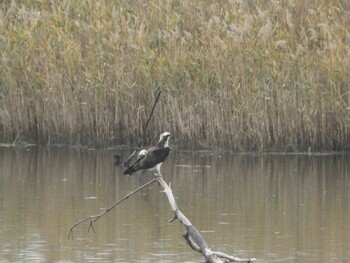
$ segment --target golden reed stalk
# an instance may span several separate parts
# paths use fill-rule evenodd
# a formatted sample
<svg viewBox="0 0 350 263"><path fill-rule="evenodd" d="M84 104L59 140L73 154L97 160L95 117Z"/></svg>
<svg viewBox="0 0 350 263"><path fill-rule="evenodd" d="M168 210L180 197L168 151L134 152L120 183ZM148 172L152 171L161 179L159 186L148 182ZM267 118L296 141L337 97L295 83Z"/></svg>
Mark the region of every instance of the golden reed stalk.
<svg viewBox="0 0 350 263"><path fill-rule="evenodd" d="M2 141L12 142L15 138L42 143L103 144L135 144L143 132L142 128L157 94L156 89L161 88L162 96L147 131L149 139L154 139L162 131L171 131L175 136L177 144L207 147L220 147L237 150L346 150L350 144L350 60L349 1L316 0L312 1L201 1L161 0L139 1L80 1L42 0L14 1L2 1L0 8L0 134Z"/></svg>

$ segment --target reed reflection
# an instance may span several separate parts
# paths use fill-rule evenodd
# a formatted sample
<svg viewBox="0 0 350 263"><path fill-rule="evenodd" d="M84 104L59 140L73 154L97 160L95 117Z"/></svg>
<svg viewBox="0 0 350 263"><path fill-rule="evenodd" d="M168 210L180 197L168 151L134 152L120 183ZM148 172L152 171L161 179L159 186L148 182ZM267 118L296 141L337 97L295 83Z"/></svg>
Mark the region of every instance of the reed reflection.
<svg viewBox="0 0 350 263"><path fill-rule="evenodd" d="M282 261L289 262L346 262L350 260L350 207L349 155L278 155L222 154L207 152L179 152L173 151L162 167L162 173L171 185L179 206L189 219L203 234L206 240L220 250L241 257L257 257L260 262ZM0 147L0 163L2 171L0 178L0 244L0 259L7 261L48 261L99 262L103 261L124 262L182 262L202 262L202 258L189 249L181 237L183 230L180 224L166 222L171 216L167 201L156 184L126 201L95 225L96 234L87 233L87 226L78 228L74 233L74 240L67 240L68 228L79 219L100 212L149 179L151 175L122 176L122 168L112 166L114 151L98 150L83 150L63 148L30 148L26 150ZM119 150L123 159L131 152Z"/></svg>

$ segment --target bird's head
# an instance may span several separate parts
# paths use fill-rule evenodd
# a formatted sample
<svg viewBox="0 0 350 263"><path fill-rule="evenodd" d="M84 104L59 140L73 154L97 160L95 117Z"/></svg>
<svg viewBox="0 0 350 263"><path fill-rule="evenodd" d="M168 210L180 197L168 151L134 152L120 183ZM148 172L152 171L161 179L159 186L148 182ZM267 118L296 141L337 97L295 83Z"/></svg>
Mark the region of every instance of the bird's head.
<svg viewBox="0 0 350 263"><path fill-rule="evenodd" d="M170 132L165 132L161 134L160 137L159 143L164 143L164 147L168 147L168 144L169 140L172 136Z"/></svg>
<svg viewBox="0 0 350 263"><path fill-rule="evenodd" d="M147 155L148 151L147 153L147 150L143 149L141 150L140 151L138 155L139 158L143 156Z"/></svg>

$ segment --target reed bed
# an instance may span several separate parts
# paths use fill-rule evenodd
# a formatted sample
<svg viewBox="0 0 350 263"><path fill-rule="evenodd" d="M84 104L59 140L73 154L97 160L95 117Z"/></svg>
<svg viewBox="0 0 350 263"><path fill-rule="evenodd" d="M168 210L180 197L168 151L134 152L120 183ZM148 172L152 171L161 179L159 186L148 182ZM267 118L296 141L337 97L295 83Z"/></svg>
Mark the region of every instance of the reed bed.
<svg viewBox="0 0 350 263"><path fill-rule="evenodd" d="M92 145L134 145L145 131L148 142L157 138L160 132L167 130L174 134L176 143L183 146L217 147L235 150L282 151L325 150L348 150L350 146L350 4L348 0L330 1L323 0L303 1L201 1L167 0L111 1L13 0L0 3L0 133L3 142L30 141L46 144L66 143ZM159 88L163 92L147 131L143 129Z"/></svg>

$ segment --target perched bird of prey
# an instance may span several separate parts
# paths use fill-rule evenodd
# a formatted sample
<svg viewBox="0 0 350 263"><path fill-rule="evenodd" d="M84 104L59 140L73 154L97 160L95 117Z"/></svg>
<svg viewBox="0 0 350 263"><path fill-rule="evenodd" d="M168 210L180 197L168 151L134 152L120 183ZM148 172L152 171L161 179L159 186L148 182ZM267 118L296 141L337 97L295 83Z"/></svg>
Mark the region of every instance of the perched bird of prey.
<svg viewBox="0 0 350 263"><path fill-rule="evenodd" d="M154 146L146 150L141 150L138 158L132 165L123 172L124 175L128 174L130 175L137 171L149 169L155 169L160 176L160 167L169 154L170 150L169 145L169 140L171 136L170 132L165 132L160 135L159 142Z"/></svg>

